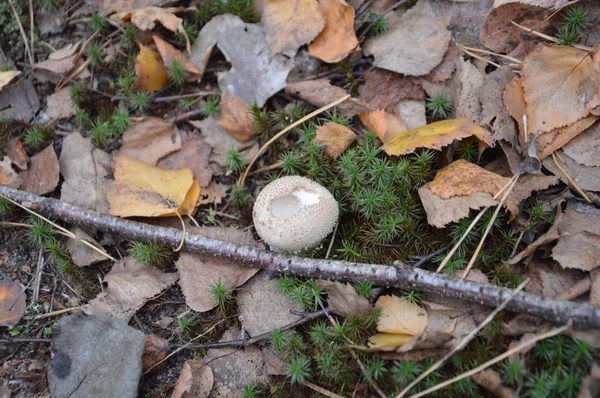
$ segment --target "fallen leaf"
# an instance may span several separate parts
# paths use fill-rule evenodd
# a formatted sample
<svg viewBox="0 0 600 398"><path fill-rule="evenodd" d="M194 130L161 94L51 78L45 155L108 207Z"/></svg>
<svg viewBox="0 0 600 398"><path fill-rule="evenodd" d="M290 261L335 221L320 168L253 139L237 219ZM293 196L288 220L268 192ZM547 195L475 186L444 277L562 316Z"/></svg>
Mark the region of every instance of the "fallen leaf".
<svg viewBox="0 0 600 398"><path fill-rule="evenodd" d="M475 193L469 196L464 197L458 196L447 199L443 199L433 194L429 183L417 189L427 216L428 223L438 228L442 228L446 225L452 222L456 222L465 217L469 216L471 209L477 210L481 208L494 206L499 203L493 199L492 195L485 193Z"/></svg>
<svg viewBox="0 0 600 398"><path fill-rule="evenodd" d="M80 241L83 240L93 245L101 251L106 252L103 247L86 232L82 229L78 227L74 227L70 231L75 234L77 239L71 239L67 240L66 247L70 254L73 261L77 266L82 267L88 266L106 260L106 256L91 248Z"/></svg>
<svg viewBox="0 0 600 398"><path fill-rule="evenodd" d="M135 91L137 90L150 92L151 93L159 90L165 87L169 84L169 78L163 62L159 54L150 49L150 48L140 44L140 51L135 60L135 69L137 77L131 89Z"/></svg>
<svg viewBox="0 0 600 398"><path fill-rule="evenodd" d="M369 312L372 308L368 300L364 297L359 295L354 288L349 283L343 284L339 282L324 280L317 280L316 282L318 286L325 290L327 294L327 301L333 313L345 317L363 314Z"/></svg>
<svg viewBox="0 0 600 398"><path fill-rule="evenodd" d="M21 72L16 70L11 70L9 71L0 71L0 90L1 90L6 86L17 76L21 74Z"/></svg>
<svg viewBox="0 0 600 398"><path fill-rule="evenodd" d="M402 100L395 106L394 113L398 115L405 123L407 129L411 129L423 126L427 124L426 115L426 109L424 101L412 100Z"/></svg>
<svg viewBox="0 0 600 398"><path fill-rule="evenodd" d="M288 84L285 90L287 94L296 96L316 107L322 107L346 95L345 90L339 87L331 85L328 79L320 79L316 80L310 80L293 83ZM349 98L336 106L342 116L352 116L365 111L371 111L372 109L361 101L354 98Z"/></svg>
<svg viewBox="0 0 600 398"><path fill-rule="evenodd" d="M531 281L526 285L525 291L534 295L544 297L551 297L558 300L558 295L574 287L581 279L581 273L571 269L563 269L560 265L553 261L544 260L539 262L533 259L527 266L523 277L527 277ZM589 282L589 277L585 277Z"/></svg>
<svg viewBox="0 0 600 398"><path fill-rule="evenodd" d="M143 7L152 6L158 6L164 2L164 0L91 0L87 0L83 6L75 12L76 15L85 14L98 13L103 15L107 15L115 12L129 10L135 10Z"/></svg>
<svg viewBox="0 0 600 398"><path fill-rule="evenodd" d="M481 125L488 128L493 132L492 137L494 141L502 140L506 140L515 148L520 151L519 134L514 120L513 120L504 103L503 97L506 85L510 83L514 77L513 69L507 66L502 66L484 77L480 98L482 106L481 111Z"/></svg>
<svg viewBox="0 0 600 398"><path fill-rule="evenodd" d="M5 87L0 92L0 119L17 119L26 122L30 122L36 115L40 107L39 97L33 84L29 79L23 78L15 83Z"/></svg>
<svg viewBox="0 0 600 398"><path fill-rule="evenodd" d="M108 314L113 317L127 321L151 298L173 285L179 277L177 273L166 273L155 267L150 267L137 263L132 257L125 257L122 261L115 263L110 271L103 279L103 291L81 308L88 315Z"/></svg>
<svg viewBox="0 0 600 398"><path fill-rule="evenodd" d="M526 112L526 106L522 84L522 78L516 77L506 85L503 95L503 103L512 118L516 121L518 128L518 134L517 136L519 144L519 150L523 153L526 149L524 137L524 122L523 117Z"/></svg>
<svg viewBox="0 0 600 398"><path fill-rule="evenodd" d="M22 184L22 178L13 169L11 164L11 160L7 155L0 162L0 186L7 186L13 188L19 188Z"/></svg>
<svg viewBox="0 0 600 398"><path fill-rule="evenodd" d="M80 108L71 100L70 90L67 86L61 90L52 94L47 97L47 106L46 113L50 118L55 119L68 118L74 116Z"/></svg>
<svg viewBox="0 0 600 398"><path fill-rule="evenodd" d="M82 40L77 41L77 42L65 45L64 47L49 54L47 58L49 60L58 60L66 58L76 54L79 49Z"/></svg>
<svg viewBox="0 0 600 398"><path fill-rule="evenodd" d="M126 322L106 315L88 316L80 312L73 315L61 317L57 328L52 335L52 356L47 365L47 371L49 390L52 397L84 396L121 397L135 397L138 392L138 386L142 371L141 357L144 350L144 334L140 331L128 326Z"/></svg>
<svg viewBox="0 0 600 398"><path fill-rule="evenodd" d="M328 63L334 63L342 61L348 54L356 49L358 45L358 40L356 36L354 25L355 10L343 0L320 0L319 3L326 20L324 28L315 39L308 47L309 56L310 55Z"/></svg>
<svg viewBox="0 0 600 398"><path fill-rule="evenodd" d="M562 147L565 154L580 164L590 167L596 167L600 166L600 145L600 123L596 123L589 128L588 128L581 134Z"/></svg>
<svg viewBox="0 0 600 398"><path fill-rule="evenodd" d="M389 155L404 155L413 152L415 149L423 147L439 150L443 147L452 143L455 139L459 139L474 136L489 146L493 144L493 138L489 132L465 118L460 119L444 120L402 132L381 148Z"/></svg>
<svg viewBox="0 0 600 398"><path fill-rule="evenodd" d="M385 333L417 335L424 331L427 326L428 321L428 317L426 312L423 308L416 304L410 303L404 298L393 295L385 295L380 297L375 304L375 307L381 309L381 313L377 323L377 331Z"/></svg>
<svg viewBox="0 0 600 398"><path fill-rule="evenodd" d="M384 145L390 142L394 138L407 130L406 123L399 117L395 114L386 112L382 110L376 110L378 111L362 112L359 115L361 122L370 130L376 133L378 137Z"/></svg>
<svg viewBox="0 0 600 398"><path fill-rule="evenodd" d="M214 379L213 372L210 366L201 361L193 360L188 360L185 363L170 398L181 398L204 397L208 397L213 387Z"/></svg>
<svg viewBox="0 0 600 398"><path fill-rule="evenodd" d="M38 195L43 195L52 192L57 187L59 180L59 161L51 143L48 147L31 158L30 168L20 173L23 182L20 189Z"/></svg>
<svg viewBox="0 0 600 398"><path fill-rule="evenodd" d="M177 151L159 160L157 166L162 169L173 170L189 168L193 172L194 178L198 181L201 188L205 188L210 183L213 173L209 163L210 156L212 149L210 145L197 135L194 135L188 138L182 139L182 147ZM203 189L202 195L206 192Z"/></svg>
<svg viewBox="0 0 600 398"><path fill-rule="evenodd" d="M591 279L589 302L592 305L596 306L600 306L600 271L596 270L590 273Z"/></svg>
<svg viewBox="0 0 600 398"><path fill-rule="evenodd" d="M156 165L159 159L180 149L182 145L179 130L176 124L162 118L156 117L145 117L124 132L122 138L123 142L120 151L129 156L152 166Z"/></svg>
<svg viewBox="0 0 600 398"><path fill-rule="evenodd" d="M324 151L331 157L335 159L343 153L358 137L350 128L333 122L327 122L327 123L317 128L315 140L318 143L324 146Z"/></svg>
<svg viewBox="0 0 600 398"><path fill-rule="evenodd" d="M461 159L452 163L438 172L433 180L429 185L433 194L443 199L446 199L457 196L469 196L475 193L486 193L495 196L509 181L509 179L488 171L479 166ZM518 202L512 191L506 199L503 206L511 212L511 220L518 215Z"/></svg>
<svg viewBox="0 0 600 398"><path fill-rule="evenodd" d="M261 23L264 27L266 33L266 37L272 54L276 54L284 52L294 52L301 46L310 42L322 31L325 26L325 17L317 0L265 0L264 2Z"/></svg>
<svg viewBox="0 0 600 398"><path fill-rule="evenodd" d="M600 265L600 257L596 254L600 253L600 211L592 205L585 203L579 203L570 201L564 214L558 225L560 236L557 244L552 250L552 258L560 263L563 268L573 268L588 271L598 268Z"/></svg>
<svg viewBox="0 0 600 398"><path fill-rule="evenodd" d="M600 91L600 80L593 67L593 62L587 52L572 47L544 45L540 44L536 48L535 52L529 55L523 64L523 75L522 82L524 89L524 97L527 105L528 125L529 130L538 134L558 128L569 125L590 114L591 108L587 106Z"/></svg>
<svg viewBox="0 0 600 398"><path fill-rule="evenodd" d="M10 158L12 163L20 169L25 171L28 167L29 157L26 152L22 144L20 139L17 137L12 137L8 142L6 150L6 155Z"/></svg>
<svg viewBox="0 0 600 398"><path fill-rule="evenodd" d="M590 398L597 397L600 393L600 366L596 363L592 363L591 367L590 374L584 377L581 382L578 398Z"/></svg>
<svg viewBox="0 0 600 398"><path fill-rule="evenodd" d="M378 68L371 68L363 75L364 81L359 88L359 100L373 109L379 109L391 111L394 106L402 100L407 99L424 100L425 96L424 92L420 85L412 77L407 77L397 73Z"/></svg>
<svg viewBox="0 0 600 398"><path fill-rule="evenodd" d="M278 281L275 279L270 279L266 271L259 271L237 292L235 297L240 311L242 324L248 334L253 337L280 328L294 322L298 318L289 311L297 307L297 306L290 296L280 291L278 287Z"/></svg>
<svg viewBox="0 0 600 398"><path fill-rule="evenodd" d="M365 43L364 50L365 54L374 56L374 66L410 76L420 76L428 74L441 62L448 47L451 37L451 33L447 28L447 22L445 17L437 18L428 0L419 0L416 6L407 11L401 17L397 18L398 13L392 13L395 18L391 21L388 29L385 33L369 39Z"/></svg>
<svg viewBox="0 0 600 398"><path fill-rule="evenodd" d="M118 154L113 158L115 162L114 180L108 193L107 198L110 204L109 214L124 217L138 216L147 217L170 216L189 214L193 211L200 192L198 184L193 178L193 174L189 169L177 170L164 170L146 164L124 154Z"/></svg>
<svg viewBox="0 0 600 398"><path fill-rule="evenodd" d="M142 356L142 370L145 372L165 359L167 355L170 351L170 346L169 341L152 334L145 334L145 341L144 352Z"/></svg>
<svg viewBox="0 0 600 398"><path fill-rule="evenodd" d="M529 34L511 23L513 21L521 25L534 29L539 32L546 33L552 28L552 23L547 18L551 12L548 8L512 1L507 4L498 5L488 14L485 22L480 32L480 40L486 47L495 52L500 53L507 54L514 50L520 42L536 38L536 36Z"/></svg>
<svg viewBox="0 0 600 398"><path fill-rule="evenodd" d="M556 159L558 163L568 174L582 190L600 191L600 174L597 167L589 167L578 163L564 153L561 149L556 152ZM562 171L558 168L550 156L542 161L543 166L555 175L560 178L563 183L569 185L570 181L566 177Z"/></svg>
<svg viewBox="0 0 600 398"><path fill-rule="evenodd" d="M391 349L401 346L405 344L413 338L414 336L410 334L399 334L379 333L372 336L368 338L368 344L369 348L380 350Z"/></svg>
<svg viewBox="0 0 600 398"><path fill-rule="evenodd" d="M61 186L61 201L86 209L93 210L102 213L108 213L109 205L106 197L110 187L110 178L112 174L110 155L92 144L89 139L82 137L79 133L75 132L68 135L62 142L62 149L59 161L61 174L64 180Z"/></svg>
<svg viewBox="0 0 600 398"><path fill-rule="evenodd" d="M203 74L203 70L200 69L192 62L180 51L170 44L156 35L153 35L154 42L166 68L170 68L175 60L179 61L186 73L186 81L199 81Z"/></svg>
<svg viewBox="0 0 600 398"><path fill-rule="evenodd" d="M196 11L196 7L182 8L145 7L128 11L120 12L110 16L110 19L117 22L125 21L129 21L143 31L150 31L155 27L156 22L160 22L164 27L174 33L183 35L186 40L186 46L189 53L191 45L183 24L183 20L174 14L189 11Z"/></svg>
<svg viewBox="0 0 600 398"><path fill-rule="evenodd" d="M433 69L426 77L429 80L434 83L439 83L444 82L450 79L456 69L458 57L461 56L461 52L455 45L450 45L443 58L442 62Z"/></svg>
<svg viewBox="0 0 600 398"><path fill-rule="evenodd" d="M542 160L550 155L558 149L562 148L566 144L579 135L585 130L596 122L599 117L594 115L589 115L565 127L559 128L543 133L537 137L537 154L539 159Z"/></svg>
<svg viewBox="0 0 600 398"><path fill-rule="evenodd" d="M436 356L447 350L448 342L452 340L452 336L448 334L440 332L423 332L414 336L410 336L409 340L403 343L398 339L399 344L395 346L391 345L392 340L388 341L389 346L379 346L372 342L380 339L371 340L381 335L372 336L369 340L369 349L361 349L367 352L376 353L377 357L387 360L405 360L418 361L432 356ZM389 334L385 336L397 336Z"/></svg>
<svg viewBox="0 0 600 398"><path fill-rule="evenodd" d="M455 109L455 113L458 118L466 118L475 123L480 123L481 117L481 99L482 87L484 83L484 76L474 64L459 57L457 67L457 76L459 88L458 95L456 99Z"/></svg>
<svg viewBox="0 0 600 398"><path fill-rule="evenodd" d="M496 397L501 398L517 398L518 394L510 388L502 384L502 379L499 373L492 369L486 369L482 371L471 376L472 380L490 392Z"/></svg>
<svg viewBox="0 0 600 398"><path fill-rule="evenodd" d="M40 62L32 66L35 69L41 69L49 71L61 75L68 75L70 71L74 68L76 59L77 59L77 54L72 55L58 59L50 59L50 58L45 61Z"/></svg>
<svg viewBox="0 0 600 398"><path fill-rule="evenodd" d="M240 142L246 142L255 138L257 133L255 126L253 115L249 111L249 104L244 100L234 95L228 89L222 94L220 103L221 109L220 117L218 124L228 132L233 137Z"/></svg>
<svg viewBox="0 0 600 398"><path fill-rule="evenodd" d="M190 60L203 70L214 45L218 47L231 65L230 69L217 75L219 86L222 92L228 89L236 96L241 98L250 103L256 102L258 106L262 107L267 99L285 87L288 74L293 67L293 61L282 54L271 56L264 28L257 24L246 24L239 17L229 14L213 17L201 30L197 39L194 44Z"/></svg>
<svg viewBox="0 0 600 398"><path fill-rule="evenodd" d="M258 268L253 268L234 262L212 256L207 256L198 254L182 253L176 263L180 275L179 284L186 299L187 305L195 311L206 312L216 307L217 303L210 293L210 287L219 282L226 285L232 289L241 285L258 272ZM255 241L250 231L242 231L231 228L218 228L202 227L200 228L191 228L189 232L198 234L205 237L262 249L262 245Z"/></svg>
<svg viewBox="0 0 600 398"><path fill-rule="evenodd" d="M24 313L26 305L26 295L21 293L26 289L20 284L19 280L12 281L9 277L0 281L0 327L6 327L11 328L18 324Z"/></svg>
<svg viewBox="0 0 600 398"><path fill-rule="evenodd" d="M223 198L227 197L227 191L232 187L227 185L219 183L210 182L210 183L206 188L202 190L198 203L199 206L207 204L221 204Z"/></svg>

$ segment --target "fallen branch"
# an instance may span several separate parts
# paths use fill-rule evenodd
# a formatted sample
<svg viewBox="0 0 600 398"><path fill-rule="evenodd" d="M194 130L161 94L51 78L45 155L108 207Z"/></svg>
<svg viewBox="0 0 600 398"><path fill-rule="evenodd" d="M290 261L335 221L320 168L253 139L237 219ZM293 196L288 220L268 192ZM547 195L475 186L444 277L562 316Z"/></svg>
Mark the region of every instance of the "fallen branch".
<svg viewBox="0 0 600 398"><path fill-rule="evenodd" d="M304 277L329 279L341 281L361 281L368 280L377 285L415 289L492 307L498 306L511 294L512 290L488 284L483 284L431 272L396 263L394 267L383 265L305 258L263 251L253 248L236 245L188 233L185 237L184 250L224 258L253 267L264 269L272 275L291 274ZM0 185L0 194L19 202L49 217L57 217L68 223L108 232L129 239L144 241L158 241L176 248L182 238L182 232L176 229L156 226L119 218L76 207L58 200L41 197ZM558 301L526 293L518 293L507 305L507 310L543 318L556 324L566 324L571 318L574 326L593 328L600 328L600 307L566 301Z"/></svg>

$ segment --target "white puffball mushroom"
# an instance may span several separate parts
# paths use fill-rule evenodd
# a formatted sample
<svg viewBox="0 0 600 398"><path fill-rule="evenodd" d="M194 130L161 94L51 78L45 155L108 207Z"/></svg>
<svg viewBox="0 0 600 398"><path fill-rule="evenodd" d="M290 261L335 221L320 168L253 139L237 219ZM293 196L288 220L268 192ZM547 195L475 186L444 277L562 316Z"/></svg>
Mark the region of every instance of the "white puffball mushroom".
<svg viewBox="0 0 600 398"><path fill-rule="evenodd" d="M321 242L333 229L338 219L339 211L338 204L334 197L326 188L307 178L299 176L286 176L278 179L265 186L256 199L253 210L253 220L258 235L275 250L292 252L296 253L300 251L318 246Z"/></svg>

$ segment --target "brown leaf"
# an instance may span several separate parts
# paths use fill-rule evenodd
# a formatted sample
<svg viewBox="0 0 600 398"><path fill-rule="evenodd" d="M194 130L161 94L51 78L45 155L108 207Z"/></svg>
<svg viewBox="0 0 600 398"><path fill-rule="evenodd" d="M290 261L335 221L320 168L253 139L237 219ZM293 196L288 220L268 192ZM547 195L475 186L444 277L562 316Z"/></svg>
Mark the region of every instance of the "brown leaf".
<svg viewBox="0 0 600 398"><path fill-rule="evenodd" d="M467 118L474 123L480 123L481 117L481 97L482 87L484 83L484 74L472 63L461 58L458 58L457 75L459 90L456 100L455 111L457 117L462 118Z"/></svg>
<svg viewBox="0 0 600 398"><path fill-rule="evenodd" d="M80 241L83 240L95 246L101 251L106 252L102 246L87 233L82 229L78 227L75 227L70 230L76 235L77 239L71 239L67 240L66 247L70 254L73 261L77 266L82 267L88 266L105 260L108 258Z"/></svg>
<svg viewBox="0 0 600 398"><path fill-rule="evenodd" d="M59 162L52 144L51 144L42 151L32 157L30 167L26 170L21 172L20 175L23 180L21 189L37 195L43 195L52 191L57 187L59 180Z"/></svg>
<svg viewBox="0 0 600 398"><path fill-rule="evenodd" d="M22 179L13 169L11 163L11 159L6 155L0 162L0 186L7 186L13 188L19 188L22 184Z"/></svg>
<svg viewBox="0 0 600 398"><path fill-rule="evenodd" d="M502 379L499 373L492 369L486 369L470 377L474 379L472 380L490 392L496 397L501 398L517 398L518 394L514 391L508 387L504 386L502 383Z"/></svg>
<svg viewBox="0 0 600 398"><path fill-rule="evenodd" d="M165 170L145 164L125 154L121 153L114 157L115 164L114 179L107 197L110 204L109 214L124 217L138 216L147 217L171 216L193 213L200 191L199 185L193 178L193 174L189 169L177 170Z"/></svg>
<svg viewBox="0 0 600 398"><path fill-rule="evenodd" d="M175 60L179 61L187 73L186 77L186 81L199 81L203 74L203 70L200 69L192 62L180 51L157 35L152 35L154 42L166 68L170 68Z"/></svg>
<svg viewBox="0 0 600 398"><path fill-rule="evenodd" d="M591 282L590 291L589 304L596 306L600 306L600 271L596 270L591 273Z"/></svg>
<svg viewBox="0 0 600 398"><path fill-rule="evenodd" d="M53 52L48 55L47 59L57 60L72 56L72 55L76 54L79 49L80 43L81 45L81 40L77 41L77 42L65 45L65 46Z"/></svg>
<svg viewBox="0 0 600 398"><path fill-rule="evenodd" d="M317 129L315 140L318 143L324 145L325 152L331 157L335 159L343 153L358 137L350 128L331 122L327 122L326 124L319 127Z"/></svg>
<svg viewBox="0 0 600 398"><path fill-rule="evenodd" d="M493 196L497 194L509 181L509 179L488 171L472 163L461 159L454 162L437 173L434 179L429 185L433 194L441 198L446 199L457 196L469 196L475 193L487 193ZM511 220L518 215L518 202L511 191L503 205L511 212Z"/></svg>
<svg viewBox="0 0 600 398"><path fill-rule="evenodd" d="M195 311L202 312L209 311L218 304L209 293L211 286L219 282L233 289L243 284L256 273L258 269L215 257L196 254L182 253L176 263L180 276L179 284L186 299L187 305ZM261 248L260 244L255 241L250 231L242 231L231 228L218 228L203 227L199 228L193 228L189 231L208 238L215 239L247 246Z"/></svg>
<svg viewBox="0 0 600 398"><path fill-rule="evenodd" d="M509 264L514 265L533 254L537 248L554 241L558 239L560 236L558 228L563 214L559 206L557 206L556 216L554 222L547 232L539 237L521 252L509 260Z"/></svg>
<svg viewBox="0 0 600 398"><path fill-rule="evenodd" d="M524 124L523 117L526 111L526 105L524 97L524 92L522 86L522 78L516 77L506 85L503 95L503 103L510 115L516 122L518 126L518 141L520 145L520 151L526 151L526 147L524 137Z"/></svg>
<svg viewBox="0 0 600 398"><path fill-rule="evenodd" d="M578 163L590 167L596 167L600 166L600 123L596 123L565 145L563 147L563 152Z"/></svg>
<svg viewBox="0 0 600 398"><path fill-rule="evenodd" d="M144 352L142 358L142 367L143 371L146 371L160 362L165 359L170 350L170 345L168 341L155 335L151 334L145 334L145 341Z"/></svg>
<svg viewBox="0 0 600 398"><path fill-rule="evenodd" d="M25 171L28 167L29 157L26 152L22 144L20 139L18 137L14 137L9 140L7 145L6 152L7 156L11 159L12 163L20 169Z"/></svg>
<svg viewBox="0 0 600 398"><path fill-rule="evenodd" d="M18 324L24 313L26 305L26 295L21 293L26 289L20 284L19 280L12 281L9 277L0 281L0 327L6 327L11 328Z"/></svg>
<svg viewBox="0 0 600 398"><path fill-rule="evenodd" d="M556 159L559 165L566 171L573 181L583 190L600 191L600 174L598 171L597 167L589 167L579 164L570 157L565 154L561 149L556 152ZM542 161L543 166L561 179L566 185L570 184L570 182L563 173L556 165L550 156Z"/></svg>
<svg viewBox="0 0 600 398"><path fill-rule="evenodd" d="M361 112L359 115L361 122L370 130L376 133L383 144L386 144L394 138L407 130L406 123L394 113L389 113L382 110L376 110L378 111L366 112Z"/></svg>
<svg viewBox="0 0 600 398"><path fill-rule="evenodd" d="M21 74L21 72L16 70L11 70L9 71L0 71L0 90L1 90L6 86L17 76Z"/></svg>
<svg viewBox="0 0 600 398"><path fill-rule="evenodd" d="M393 106L402 100L407 99L424 100L425 96L424 92L420 85L412 78L393 72L378 68L369 69L363 76L364 81L359 88L359 100L374 109L379 109L391 111Z"/></svg>
<svg viewBox="0 0 600 398"><path fill-rule="evenodd" d="M151 93L160 90L168 85L169 81L167 70L164 66L164 63L159 54L150 49L150 48L140 44L140 51L135 60L135 69L137 77L131 88L132 91L146 91Z"/></svg>
<svg viewBox="0 0 600 398"><path fill-rule="evenodd" d="M179 130L175 124L167 120L156 117L147 117L132 126L123 133L123 143L120 152L152 166L156 165L159 159L181 148L181 139Z"/></svg>
<svg viewBox="0 0 600 398"><path fill-rule="evenodd" d="M35 69L41 69L56 73L62 75L68 75L75 65L75 61L77 57L77 53L72 55L64 58L58 59L50 59L38 63L32 66Z"/></svg>
<svg viewBox="0 0 600 398"><path fill-rule="evenodd" d="M199 206L206 204L222 204L222 199L226 197L227 191L232 187L227 185L219 183L210 182L210 183L206 188L202 190L198 203Z"/></svg>
<svg viewBox="0 0 600 398"><path fill-rule="evenodd" d="M365 42L364 51L366 55L373 55L375 59L374 64L375 66L410 76L420 76L428 74L442 61L451 38L451 33L447 28L447 21L445 17L437 17L428 1L419 1L416 6L407 11L399 18L394 14L388 29L385 33L369 39Z"/></svg>
<svg viewBox="0 0 600 398"><path fill-rule="evenodd" d="M570 142L574 138L580 135L585 130L596 122L599 117L594 115L589 115L567 126L543 133L536 138L538 150L537 149L538 158L541 160L549 156L558 149L562 148L566 144Z"/></svg>
<svg viewBox="0 0 600 398"><path fill-rule="evenodd" d="M189 168L193 172L194 178L198 181L201 188L207 187L211 180L213 172L209 164L211 150L211 146L204 141L201 137L194 135L183 140L181 149L159 160L157 166L162 169L173 170ZM204 189L201 194L204 195Z"/></svg>
<svg viewBox="0 0 600 398"><path fill-rule="evenodd" d="M271 50L271 54L277 54L283 52L294 52L301 46L310 42L322 31L325 26L325 17L317 0L264 0L261 22L265 29L267 41Z"/></svg>
<svg viewBox="0 0 600 398"><path fill-rule="evenodd" d="M15 119L29 123L35 116L40 107L40 103L36 89L30 79L23 78L18 80L14 83L7 86L0 92L0 118L9 119Z"/></svg>
<svg viewBox="0 0 600 398"><path fill-rule="evenodd" d="M455 46L451 45L446 52L442 61L442 62L433 69L426 78L434 83L440 83L449 80L456 69L457 65L457 59L461 53L459 49Z"/></svg>
<svg viewBox="0 0 600 398"><path fill-rule="evenodd" d="M185 398L208 397L213 387L214 381L213 371L210 366L201 361L193 360L186 361L170 398Z"/></svg>
<svg viewBox="0 0 600 398"><path fill-rule="evenodd" d="M427 216L428 223L438 228L442 228L446 225L452 222L456 222L469 215L471 209L477 210L483 207L495 206L499 203L493 199L492 195L485 193L475 193L469 196L462 197L458 196L447 199L443 199L433 194L429 183L417 189Z"/></svg>
<svg viewBox="0 0 600 398"><path fill-rule="evenodd" d="M553 46L540 44L536 47L536 51L527 57L523 65L523 77L524 97L527 104L528 125L529 130L539 134L557 128L572 124L590 113L588 105L594 96L600 92L600 80L593 67L593 62L587 52L566 46Z"/></svg>
<svg viewBox="0 0 600 398"><path fill-rule="evenodd" d="M285 90L287 94L297 96L316 107L321 107L330 103L335 100L340 98L346 95L346 91L339 87L331 85L327 79L319 79L317 80L310 80L293 83L288 84ZM343 116L352 116L361 112L373 110L369 106L354 98L350 98L336 106Z"/></svg>
<svg viewBox="0 0 600 398"><path fill-rule="evenodd" d="M244 100L232 94L230 90L225 90L221 97L221 110L220 117L218 124L228 132L233 137L240 142L248 142L256 137L257 132L254 126L255 125L253 116L249 111L249 104Z"/></svg>
<svg viewBox="0 0 600 398"><path fill-rule="evenodd" d="M507 54L516 48L518 44L522 41L530 40L536 37L511 24L512 20L524 26L529 27L543 33L548 33L552 26L551 21L545 21L551 12L549 9L533 5L518 3L520 2L509 2L511 3L501 5L493 9L488 15L484 25L480 32L480 39L483 44L490 49L495 52Z"/></svg>
<svg viewBox="0 0 600 398"><path fill-rule="evenodd" d="M71 117L75 115L80 108L71 101L70 89L66 87L61 90L47 97L47 106L46 113L50 118L55 119L67 118Z"/></svg>
<svg viewBox="0 0 600 398"><path fill-rule="evenodd" d="M128 321L148 300L174 284L179 276L175 273L165 273L155 267L149 267L138 263L130 257L126 257L121 261L114 264L111 270L104 278L104 290L93 299L83 306L82 310L89 315L104 313L116 318Z"/></svg>
<svg viewBox="0 0 600 398"><path fill-rule="evenodd" d="M368 299L359 295L353 287L349 283L343 284L339 282L324 280L317 280L316 282L318 286L325 290L328 296L328 303L334 313L344 317L363 314L370 311L372 307L369 303Z"/></svg>
<svg viewBox="0 0 600 398"><path fill-rule="evenodd" d="M110 188L110 178L113 174L110 165L110 157L107 153L93 145L88 138L83 138L79 133L75 132L67 136L63 141L60 159L60 170L64 180L61 186L61 200L73 205L103 213L108 213L109 205L106 196Z"/></svg>
<svg viewBox="0 0 600 398"><path fill-rule="evenodd" d="M356 49L358 45L358 40L355 33L354 24L355 10L343 0L320 0L321 9L326 19L325 27L315 39L308 47L308 54L328 63L334 63L342 61L348 54Z"/></svg>

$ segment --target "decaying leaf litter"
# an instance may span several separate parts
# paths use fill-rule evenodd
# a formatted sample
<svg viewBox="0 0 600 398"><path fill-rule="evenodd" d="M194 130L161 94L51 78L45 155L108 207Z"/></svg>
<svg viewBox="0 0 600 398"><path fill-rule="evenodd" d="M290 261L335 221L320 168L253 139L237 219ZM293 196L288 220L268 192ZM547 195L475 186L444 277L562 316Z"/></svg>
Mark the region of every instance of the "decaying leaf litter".
<svg viewBox="0 0 600 398"><path fill-rule="evenodd" d="M596 396L598 389L600 265L597 120L600 115L600 5L593 1L366 1L322 0L170 2L136 1L9 0L0 5L0 211L2 219L0 254L0 318L3 394L66 396L98 391L107 396L304 396L311 390L329 396L418 396L451 378L459 379L436 392L445 396ZM318 246L296 254L306 258L348 261L343 281L325 281L328 263L310 279L301 277L292 257L283 275L246 266L277 245L254 231L253 202L268 183L287 175L303 175L327 188L338 203L340 216L331 234ZM487 323L491 308L447 296L452 289L428 287L428 270L479 283L481 295L497 286L513 289L526 280L526 292L551 299L571 301L590 316L587 327L571 326L565 318L541 318L504 311ZM399 273L408 266L424 268L424 289L379 286L369 277L353 278L353 262L385 265ZM183 230L183 236L203 236L220 243L209 253L190 253L182 239L135 240L161 226ZM21 197L16 189L57 199L75 213L34 214L50 209L33 196L19 208L7 199ZM311 192L295 187L271 208L274 213L293 202L311 212L316 204ZM134 220L126 229L104 228L88 210ZM239 261L213 256L226 244L240 245ZM469 344L433 371L431 366L461 342ZM514 297L525 308L511 307L515 312L532 313L527 300ZM493 358L517 346L496 364ZM532 312L544 313L545 300ZM492 301L500 306L507 294Z"/></svg>

